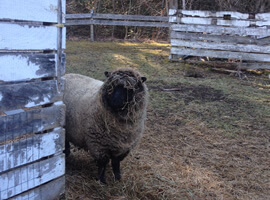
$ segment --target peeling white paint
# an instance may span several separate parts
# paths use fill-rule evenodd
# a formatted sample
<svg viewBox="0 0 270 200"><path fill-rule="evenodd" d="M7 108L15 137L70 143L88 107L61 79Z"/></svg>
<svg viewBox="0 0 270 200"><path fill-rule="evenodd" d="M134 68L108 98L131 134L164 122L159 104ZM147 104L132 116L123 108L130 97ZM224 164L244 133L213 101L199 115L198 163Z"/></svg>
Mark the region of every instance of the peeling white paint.
<svg viewBox="0 0 270 200"><path fill-rule="evenodd" d="M55 105L63 105L63 101L58 101L53 104Z"/></svg>
<svg viewBox="0 0 270 200"><path fill-rule="evenodd" d="M57 22L57 14L56 10L58 9L57 5L58 1L53 0L39 1L33 0L29 0L25 2L20 0L12 0L14 1L6 0L1 0L0 14L0 18L5 18L23 20L39 21L52 22Z"/></svg>
<svg viewBox="0 0 270 200"><path fill-rule="evenodd" d="M6 55L0 57L0 71L4 73L0 73L0 80L5 81L11 81L26 80L34 78L39 78L43 76L41 75L37 75L37 73L36 73L40 68L40 66L35 64L35 63L30 62L27 57L25 57L18 55Z"/></svg>
<svg viewBox="0 0 270 200"><path fill-rule="evenodd" d="M30 107L33 107L41 105L43 105L50 102L50 100L46 97L45 96L44 100L36 104L35 102L30 102L24 106L28 108Z"/></svg>
<svg viewBox="0 0 270 200"><path fill-rule="evenodd" d="M42 124L38 129L37 131L39 132L43 130L44 128L44 126Z"/></svg>

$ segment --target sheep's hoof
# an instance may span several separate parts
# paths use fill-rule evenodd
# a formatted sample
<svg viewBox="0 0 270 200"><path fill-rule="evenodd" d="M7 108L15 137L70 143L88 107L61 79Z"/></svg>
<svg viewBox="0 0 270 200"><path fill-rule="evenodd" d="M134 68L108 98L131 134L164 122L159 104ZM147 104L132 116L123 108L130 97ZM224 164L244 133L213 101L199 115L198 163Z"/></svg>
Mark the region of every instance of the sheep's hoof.
<svg viewBox="0 0 270 200"><path fill-rule="evenodd" d="M95 181L100 181L102 184L107 185L107 183L105 177L100 177L95 179L97 180Z"/></svg>

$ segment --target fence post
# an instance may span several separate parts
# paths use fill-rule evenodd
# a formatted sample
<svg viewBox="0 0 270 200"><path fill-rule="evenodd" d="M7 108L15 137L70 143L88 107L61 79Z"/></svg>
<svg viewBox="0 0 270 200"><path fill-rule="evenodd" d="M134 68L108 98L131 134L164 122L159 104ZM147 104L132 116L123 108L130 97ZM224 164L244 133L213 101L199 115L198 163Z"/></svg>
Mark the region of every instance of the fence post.
<svg viewBox="0 0 270 200"><path fill-rule="evenodd" d="M90 30L90 40L93 41L94 41L94 25L92 24L93 20L93 15L94 11L92 8L90 11L91 16L90 21L91 21Z"/></svg>
<svg viewBox="0 0 270 200"><path fill-rule="evenodd" d="M186 0L182 0L182 9L185 10L186 8Z"/></svg>

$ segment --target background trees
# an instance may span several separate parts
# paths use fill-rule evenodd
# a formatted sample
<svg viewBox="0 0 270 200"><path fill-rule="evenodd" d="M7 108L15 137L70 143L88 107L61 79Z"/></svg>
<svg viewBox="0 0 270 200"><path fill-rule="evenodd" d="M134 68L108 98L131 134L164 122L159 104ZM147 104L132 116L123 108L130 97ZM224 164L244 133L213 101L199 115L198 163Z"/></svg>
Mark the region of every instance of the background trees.
<svg viewBox="0 0 270 200"><path fill-rule="evenodd" d="M67 13L89 13L91 9L99 13L111 13L120 14L139 15L164 16L168 15L169 4L171 0L67 0ZM178 0L178 5L179 9L184 8L190 10L211 10L215 11L226 10L248 13L266 12L270 12L270 0ZM96 38L99 39L111 38L126 39L141 39L145 38L157 40L163 39L167 39L167 28L153 28L131 27L95 26ZM68 37L85 37L89 38L89 26L77 26L73 27L68 27Z"/></svg>

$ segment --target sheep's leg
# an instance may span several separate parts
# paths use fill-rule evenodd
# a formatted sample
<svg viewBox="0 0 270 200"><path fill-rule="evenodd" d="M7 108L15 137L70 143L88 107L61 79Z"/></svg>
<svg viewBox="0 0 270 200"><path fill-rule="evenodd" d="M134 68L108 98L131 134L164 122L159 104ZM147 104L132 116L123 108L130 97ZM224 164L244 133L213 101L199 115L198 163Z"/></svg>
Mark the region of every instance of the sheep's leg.
<svg viewBox="0 0 270 200"><path fill-rule="evenodd" d="M112 166L114 175L116 180L120 180L121 179L120 164L120 160L116 158L112 158Z"/></svg>
<svg viewBox="0 0 270 200"><path fill-rule="evenodd" d="M67 158L70 154L70 144L68 140L66 138L65 143L65 148L64 152Z"/></svg>
<svg viewBox="0 0 270 200"><path fill-rule="evenodd" d="M100 159L97 161L98 169L98 178L102 183L106 184L106 179L105 175L106 167L109 161L109 158L102 158L104 159Z"/></svg>
<svg viewBox="0 0 270 200"><path fill-rule="evenodd" d="M129 151L127 152L126 153L116 157L112 157L112 166L114 175L116 180L120 180L121 178L120 163L124 158L128 155Z"/></svg>

